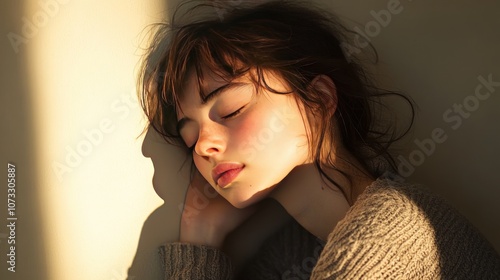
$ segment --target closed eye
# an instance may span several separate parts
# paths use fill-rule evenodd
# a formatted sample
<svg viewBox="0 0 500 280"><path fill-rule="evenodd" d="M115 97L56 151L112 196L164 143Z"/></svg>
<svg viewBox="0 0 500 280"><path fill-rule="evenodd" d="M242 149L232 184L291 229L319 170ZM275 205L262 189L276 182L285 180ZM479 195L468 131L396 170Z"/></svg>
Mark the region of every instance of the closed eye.
<svg viewBox="0 0 500 280"><path fill-rule="evenodd" d="M239 113L240 115L241 110L245 108L246 104L245 106L243 106L237 110L230 114L223 117L221 118L224 119L229 119L238 115Z"/></svg>

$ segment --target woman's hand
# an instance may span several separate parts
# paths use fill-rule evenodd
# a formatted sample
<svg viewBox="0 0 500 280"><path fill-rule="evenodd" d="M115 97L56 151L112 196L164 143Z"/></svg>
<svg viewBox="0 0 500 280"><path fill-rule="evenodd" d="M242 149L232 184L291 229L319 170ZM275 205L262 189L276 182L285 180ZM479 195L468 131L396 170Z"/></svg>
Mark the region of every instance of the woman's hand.
<svg viewBox="0 0 500 280"><path fill-rule="evenodd" d="M246 220L250 216L255 212L256 206L250 206L243 209L239 209L233 206L224 198L218 194L202 176L197 170L196 173L187 191L181 220L180 231L180 242L189 243L199 245L206 245L218 248L221 248L224 241L227 235Z"/></svg>

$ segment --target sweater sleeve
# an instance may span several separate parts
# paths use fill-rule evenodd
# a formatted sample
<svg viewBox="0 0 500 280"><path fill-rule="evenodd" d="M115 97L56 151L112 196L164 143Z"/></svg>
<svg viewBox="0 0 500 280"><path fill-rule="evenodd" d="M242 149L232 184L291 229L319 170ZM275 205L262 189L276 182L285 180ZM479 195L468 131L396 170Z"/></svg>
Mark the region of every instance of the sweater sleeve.
<svg viewBox="0 0 500 280"><path fill-rule="evenodd" d="M160 255L162 260L165 273L164 279L168 280L172 279L179 280L187 279L192 280L217 280L232 279L233 269L229 257L220 250L207 246L182 243L169 243L160 247Z"/></svg>
<svg viewBox="0 0 500 280"><path fill-rule="evenodd" d="M446 204L442 199L433 196L415 186L405 185L384 180L380 180L366 189L349 211L344 219L340 221L329 236L325 247L312 274L311 279L499 279L500 264L498 255L484 238L457 212Z"/></svg>

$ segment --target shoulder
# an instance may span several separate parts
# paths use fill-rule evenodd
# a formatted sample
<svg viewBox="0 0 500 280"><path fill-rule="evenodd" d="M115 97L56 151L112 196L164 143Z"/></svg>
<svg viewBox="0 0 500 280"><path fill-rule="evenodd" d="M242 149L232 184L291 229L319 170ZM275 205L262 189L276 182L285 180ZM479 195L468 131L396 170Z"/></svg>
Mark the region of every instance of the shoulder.
<svg viewBox="0 0 500 280"><path fill-rule="evenodd" d="M339 222L329 237L329 239L333 237L344 242L356 242L360 240L365 244L372 242L379 248L386 246L397 247L405 240L418 237L419 240L431 241L434 236L433 225L431 221L433 216L438 216L442 219L444 212L453 215L457 215L453 210L443 199L433 194L422 186L393 180L389 178L379 178L367 187L347 213L343 220Z"/></svg>
<svg viewBox="0 0 500 280"><path fill-rule="evenodd" d="M425 186L383 177L378 179L365 189L351 209L351 212L368 214L372 216L391 216L389 222L419 217L425 220L429 220L435 216L440 216L444 213L454 216L461 215L452 208L444 198L434 193Z"/></svg>
<svg viewBox="0 0 500 280"><path fill-rule="evenodd" d="M497 273L500 269L498 255L476 229L441 197L435 195L423 186L396 181L390 178L379 178L369 186L331 233L315 270L318 275L354 278L364 275L370 278L438 278L444 275L456 277L466 275L470 275L492 272Z"/></svg>
<svg viewBox="0 0 500 280"><path fill-rule="evenodd" d="M350 209L343 220L339 222L334 231L345 230L349 228L350 234L365 236L367 231L374 233L384 233L389 230L393 237L411 229L423 232L431 230L431 225L430 221L433 216L441 216L445 213L455 216L458 215L441 197L435 195L423 186L419 185L396 181L390 178L379 178L370 185L365 190L358 198L355 203Z"/></svg>

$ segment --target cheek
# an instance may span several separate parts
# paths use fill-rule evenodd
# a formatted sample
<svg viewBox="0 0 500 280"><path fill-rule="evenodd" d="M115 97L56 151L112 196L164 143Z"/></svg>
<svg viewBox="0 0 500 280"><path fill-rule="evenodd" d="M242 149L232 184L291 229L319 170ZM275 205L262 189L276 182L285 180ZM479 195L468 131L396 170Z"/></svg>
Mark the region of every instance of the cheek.
<svg viewBox="0 0 500 280"><path fill-rule="evenodd" d="M263 125L262 120L262 116L257 114L249 115L244 118L230 131L230 135L232 139L237 143L241 143L250 139L258 135L262 129ZM257 115L258 116L253 116L253 115Z"/></svg>
<svg viewBox="0 0 500 280"><path fill-rule="evenodd" d="M290 149L296 150L296 145L298 132L294 124L292 119L288 118L281 112L277 113L272 110L256 110L250 114L244 117L234 128L229 130L230 144L229 149L234 152L230 153L237 159L250 163L254 160L260 159L265 161L269 158L281 157L282 154L288 154ZM258 164L264 164L262 161Z"/></svg>
<svg viewBox="0 0 500 280"><path fill-rule="evenodd" d="M240 120L234 127L230 128L228 133L230 140L228 150L235 152L234 156L241 160L248 161L254 158L255 154L265 149L270 145L274 137L273 133L271 131L269 123L269 118L271 117L267 112L263 112L258 110L254 110L240 119Z"/></svg>

